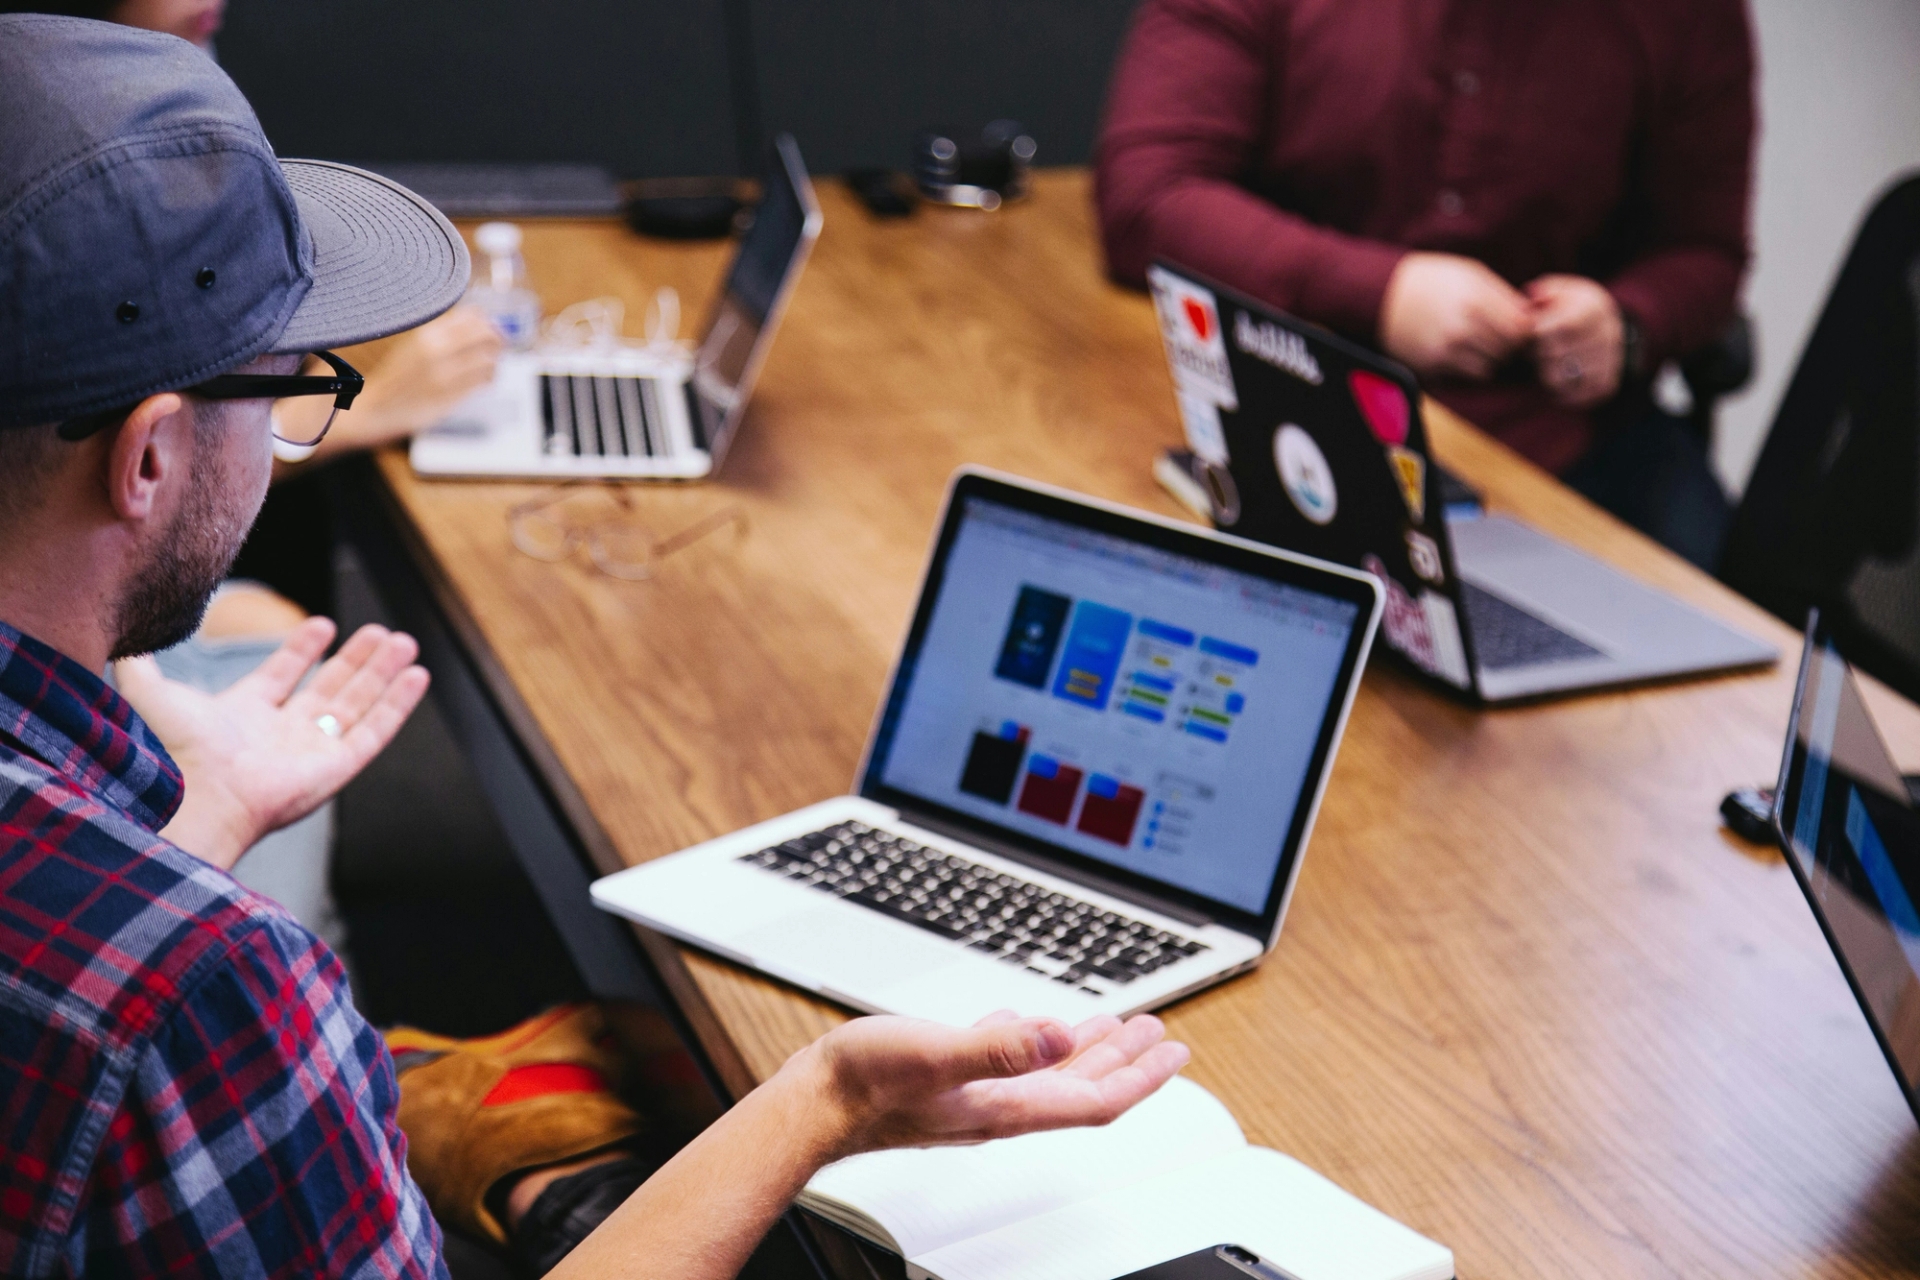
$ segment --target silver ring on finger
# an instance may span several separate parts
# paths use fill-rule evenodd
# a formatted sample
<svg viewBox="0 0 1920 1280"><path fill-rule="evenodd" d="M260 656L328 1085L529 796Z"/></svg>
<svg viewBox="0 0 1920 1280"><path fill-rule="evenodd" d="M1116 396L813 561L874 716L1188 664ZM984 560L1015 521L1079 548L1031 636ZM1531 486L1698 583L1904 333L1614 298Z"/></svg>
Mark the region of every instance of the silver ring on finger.
<svg viewBox="0 0 1920 1280"><path fill-rule="evenodd" d="M314 722L316 726L322 733L330 738L337 738L341 736L342 726L338 718L328 712L317 717Z"/></svg>

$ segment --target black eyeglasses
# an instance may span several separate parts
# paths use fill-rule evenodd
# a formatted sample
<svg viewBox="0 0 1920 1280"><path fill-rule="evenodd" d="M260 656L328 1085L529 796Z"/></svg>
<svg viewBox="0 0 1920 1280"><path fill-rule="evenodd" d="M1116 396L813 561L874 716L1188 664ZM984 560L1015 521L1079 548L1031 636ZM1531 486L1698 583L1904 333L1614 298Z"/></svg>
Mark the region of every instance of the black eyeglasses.
<svg viewBox="0 0 1920 1280"><path fill-rule="evenodd" d="M209 400L274 399L332 394L334 401L332 409L318 425L286 433L276 414L274 438L297 448L314 448L324 439L340 409L349 409L364 386L364 377L339 356L326 350L310 354L333 368L333 376L301 375L226 374L183 389L187 393ZM71 441L82 440L124 420L131 407L100 412L64 422L58 429L59 438Z"/></svg>

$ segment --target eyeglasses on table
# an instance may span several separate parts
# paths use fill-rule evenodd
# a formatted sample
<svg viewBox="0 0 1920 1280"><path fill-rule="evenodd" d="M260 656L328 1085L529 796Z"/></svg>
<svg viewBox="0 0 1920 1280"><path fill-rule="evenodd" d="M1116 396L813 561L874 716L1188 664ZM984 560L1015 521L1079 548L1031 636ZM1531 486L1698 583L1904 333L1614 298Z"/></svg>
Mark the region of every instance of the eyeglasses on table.
<svg viewBox="0 0 1920 1280"><path fill-rule="evenodd" d="M513 544L521 553L543 562L558 563L583 547L592 565L603 574L625 581L646 581L670 557L731 528L730 546L736 546L749 529L745 509L733 503L711 511L665 537L658 537L639 519L627 487L609 479L568 480L545 493L511 507L506 515ZM590 520L567 520L559 509L568 500L593 492L606 492L620 510L617 515Z"/></svg>

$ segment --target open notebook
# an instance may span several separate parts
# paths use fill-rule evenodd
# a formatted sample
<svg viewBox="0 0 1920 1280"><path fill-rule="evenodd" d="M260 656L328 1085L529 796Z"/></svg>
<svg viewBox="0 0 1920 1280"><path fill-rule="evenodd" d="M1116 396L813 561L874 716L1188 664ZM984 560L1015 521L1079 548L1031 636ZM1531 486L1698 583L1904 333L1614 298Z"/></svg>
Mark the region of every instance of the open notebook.
<svg viewBox="0 0 1920 1280"><path fill-rule="evenodd" d="M1363 1203L1302 1164L1273 1150L1250 1146L1226 1108L1204 1088L1180 1076L1108 1128L1052 1131L972 1146L875 1152L840 1161L817 1174L797 1199L802 1207L904 1258L915 1280L1105 1280L1221 1243L1241 1244L1305 1280L1447 1280L1454 1275L1452 1252Z"/></svg>

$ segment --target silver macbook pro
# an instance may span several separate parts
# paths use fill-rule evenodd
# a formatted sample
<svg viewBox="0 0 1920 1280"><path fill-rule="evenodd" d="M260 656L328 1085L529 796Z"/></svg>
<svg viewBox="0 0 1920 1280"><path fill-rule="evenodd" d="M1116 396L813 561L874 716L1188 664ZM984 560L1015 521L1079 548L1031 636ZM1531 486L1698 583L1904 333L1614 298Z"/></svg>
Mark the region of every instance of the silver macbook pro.
<svg viewBox="0 0 1920 1280"><path fill-rule="evenodd" d="M1448 511L1427 446L1417 384L1405 367L1164 261L1150 268L1149 280L1199 484L1218 528L1373 572L1387 593L1383 629L1387 647L1426 674L1481 702L1498 703L1649 680L1764 665L1778 658L1775 648L1628 577L1595 558L1507 516Z"/></svg>
<svg viewBox="0 0 1920 1280"><path fill-rule="evenodd" d="M952 483L915 613L858 773L856 791L597 881L591 893L598 906L852 1007L966 1024L1000 1008L1072 1019L1149 1009L1252 966L1274 945L1381 610L1381 590L1372 576L1003 476L964 469Z"/></svg>
<svg viewBox="0 0 1920 1280"><path fill-rule="evenodd" d="M698 479L719 468L738 428L789 298L823 222L798 146L790 135L780 135L771 150L763 197L727 273L719 300L693 353L647 345L512 352L501 358L493 382L459 405L445 421L413 438L409 461L422 475L544 478L599 477Z"/></svg>

